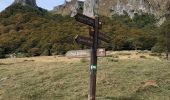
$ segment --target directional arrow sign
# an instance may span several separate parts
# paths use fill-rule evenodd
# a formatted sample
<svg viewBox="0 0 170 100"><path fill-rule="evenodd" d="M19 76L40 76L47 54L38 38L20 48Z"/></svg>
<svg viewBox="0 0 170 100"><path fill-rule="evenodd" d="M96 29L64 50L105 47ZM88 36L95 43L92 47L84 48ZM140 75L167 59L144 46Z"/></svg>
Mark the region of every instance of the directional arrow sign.
<svg viewBox="0 0 170 100"><path fill-rule="evenodd" d="M84 24L86 24L90 26L94 27L95 23L95 20L94 19L79 13L75 16L76 21L80 22Z"/></svg>
<svg viewBox="0 0 170 100"><path fill-rule="evenodd" d="M80 22L84 24L88 25L92 27L95 27L95 19L89 17L79 13L78 12L75 16L76 21ZM102 23L100 21L99 23L99 29L103 28L102 27Z"/></svg>
<svg viewBox="0 0 170 100"><path fill-rule="evenodd" d="M99 39L100 39L108 43L112 42L111 41L111 37L110 37L103 33L99 32L99 37L98 35ZM89 33L91 37L92 35L93 37L94 31L90 29L91 32Z"/></svg>
<svg viewBox="0 0 170 100"><path fill-rule="evenodd" d="M91 45L92 47L93 41L90 37L86 37L77 35L75 38L75 40L77 43L85 45L90 47Z"/></svg>

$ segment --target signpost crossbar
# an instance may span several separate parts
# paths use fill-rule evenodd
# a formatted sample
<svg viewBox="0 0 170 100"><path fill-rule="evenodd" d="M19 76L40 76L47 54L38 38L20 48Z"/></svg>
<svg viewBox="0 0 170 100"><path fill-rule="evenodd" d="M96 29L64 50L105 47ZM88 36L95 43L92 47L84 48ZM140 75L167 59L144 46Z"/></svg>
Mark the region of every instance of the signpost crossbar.
<svg viewBox="0 0 170 100"><path fill-rule="evenodd" d="M93 39L89 38L91 37L86 37L77 35L75 38L75 41L80 44L87 45L85 46L90 46L91 47L93 43Z"/></svg>
<svg viewBox="0 0 170 100"><path fill-rule="evenodd" d="M82 14L80 14L78 13L75 17L76 21L80 22L84 24L86 24L90 26L94 26L95 22L96 21L92 18L86 16Z"/></svg>
<svg viewBox="0 0 170 100"><path fill-rule="evenodd" d="M104 41L108 43L112 42L111 41L111 38L105 34L100 32L99 32L98 36L99 35L98 37L99 39ZM95 31L92 31L88 34L91 36L93 36L94 32Z"/></svg>

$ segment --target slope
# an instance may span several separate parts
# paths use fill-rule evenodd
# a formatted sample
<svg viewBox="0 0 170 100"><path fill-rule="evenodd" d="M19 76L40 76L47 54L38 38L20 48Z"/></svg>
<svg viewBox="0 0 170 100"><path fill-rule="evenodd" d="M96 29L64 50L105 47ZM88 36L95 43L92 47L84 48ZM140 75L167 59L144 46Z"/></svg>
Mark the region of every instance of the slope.
<svg viewBox="0 0 170 100"><path fill-rule="evenodd" d="M74 41L74 37L77 33L85 36L88 35L88 26L79 23L74 20L74 18L70 18L70 16L63 16L55 14L52 14L41 8L35 8L28 5L24 6L17 4L18 5L13 5L9 7L4 11L0 15L0 48L1 54L6 54L15 53L24 54L30 56L47 55L49 50L54 54L63 54L68 50L88 48L84 46L75 44ZM128 17L128 15L120 15L122 16L115 15L111 19L102 15L100 20L103 22L103 26L102 30L105 34L110 35L113 40L115 46L115 50L132 50L137 49L146 50L151 50L157 42L157 37L159 33L159 29L155 25L155 20L153 15L144 14L140 15L136 14L133 20ZM108 44L102 43L101 47L105 47L107 49L111 49Z"/></svg>

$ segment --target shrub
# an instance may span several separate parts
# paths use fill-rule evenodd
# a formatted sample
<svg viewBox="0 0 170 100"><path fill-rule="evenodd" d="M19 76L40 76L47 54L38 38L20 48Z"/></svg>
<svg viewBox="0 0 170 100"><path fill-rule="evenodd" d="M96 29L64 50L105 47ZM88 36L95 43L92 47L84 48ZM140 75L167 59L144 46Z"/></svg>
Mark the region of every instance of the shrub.
<svg viewBox="0 0 170 100"><path fill-rule="evenodd" d="M5 58L5 54L4 49L0 48L0 58Z"/></svg>
<svg viewBox="0 0 170 100"><path fill-rule="evenodd" d="M39 48L32 48L29 53L31 56L40 56L41 52Z"/></svg>
<svg viewBox="0 0 170 100"><path fill-rule="evenodd" d="M161 53L164 52L164 47L161 45L158 44L156 45L153 47L152 46L151 52L155 53L153 52L157 53Z"/></svg>

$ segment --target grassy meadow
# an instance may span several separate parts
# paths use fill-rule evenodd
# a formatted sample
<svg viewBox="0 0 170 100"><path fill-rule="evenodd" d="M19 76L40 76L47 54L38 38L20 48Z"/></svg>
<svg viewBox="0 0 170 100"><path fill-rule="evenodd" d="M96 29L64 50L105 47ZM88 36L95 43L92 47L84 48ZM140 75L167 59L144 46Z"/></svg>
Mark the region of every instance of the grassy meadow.
<svg viewBox="0 0 170 100"><path fill-rule="evenodd" d="M87 100L88 96L89 69L89 59L85 58L77 58L71 59L63 57L53 56L49 57L43 57L21 58L16 58L0 59L0 100ZM108 57L98 58L97 86L96 100L170 100L170 61L163 60L156 57L151 57L146 54L138 53L140 54L116 53L110 53ZM154 80L154 85L145 86L149 80Z"/></svg>

